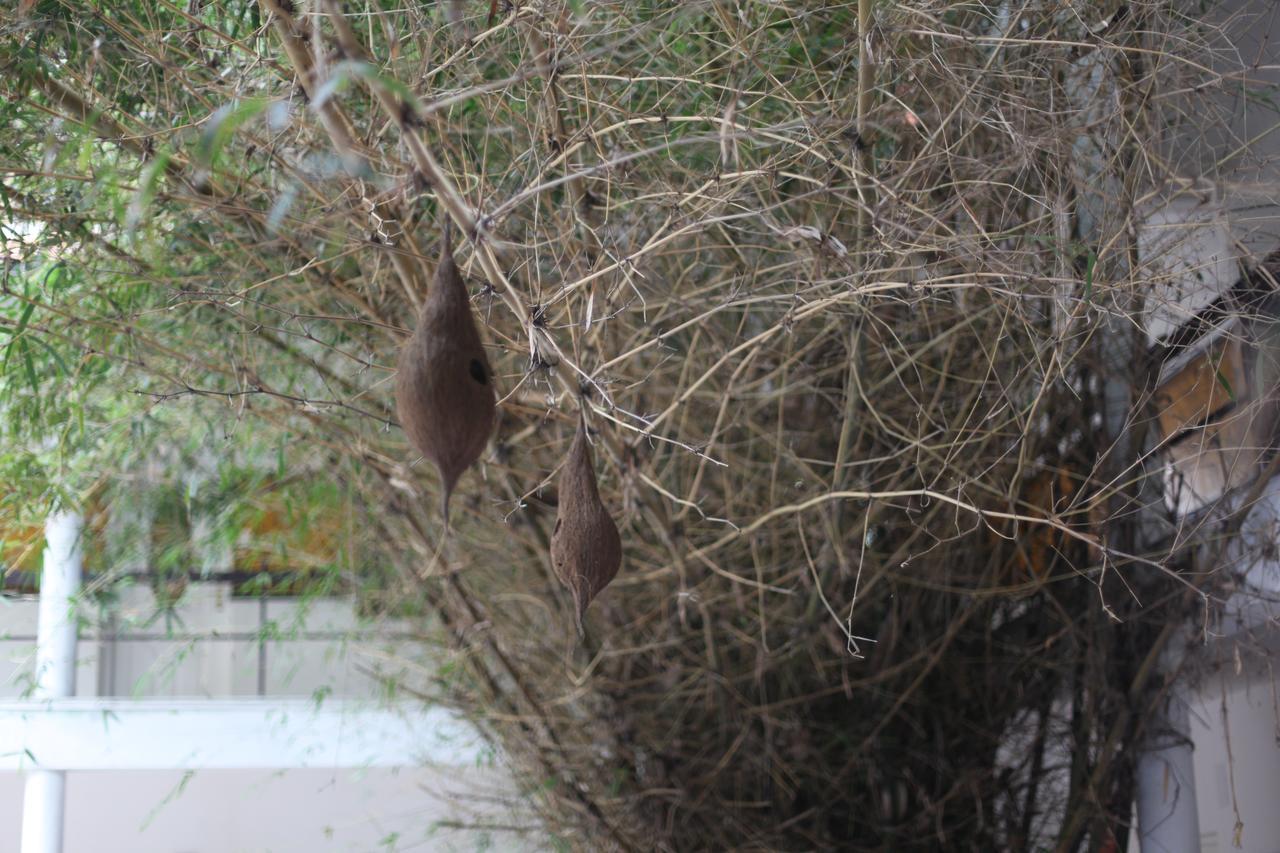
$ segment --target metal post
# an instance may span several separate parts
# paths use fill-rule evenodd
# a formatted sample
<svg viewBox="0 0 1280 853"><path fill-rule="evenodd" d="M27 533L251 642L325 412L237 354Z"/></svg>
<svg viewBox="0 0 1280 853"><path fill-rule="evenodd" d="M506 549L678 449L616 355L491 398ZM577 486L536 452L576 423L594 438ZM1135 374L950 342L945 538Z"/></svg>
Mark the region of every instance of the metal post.
<svg viewBox="0 0 1280 853"><path fill-rule="evenodd" d="M1197 853L1200 849L1200 834L1194 772L1189 710L1185 697L1180 690L1173 690L1167 700L1162 713L1157 713L1149 723L1152 727L1138 756L1137 779L1137 801L1139 840L1142 853Z"/></svg>
<svg viewBox="0 0 1280 853"><path fill-rule="evenodd" d="M40 583L35 674L34 699L55 699L74 695L77 630L73 601L81 586L82 564L81 538L82 518L74 512L56 511L46 519L46 547ZM65 803L65 772L35 769L27 773L25 782L21 853L58 853L62 852Z"/></svg>

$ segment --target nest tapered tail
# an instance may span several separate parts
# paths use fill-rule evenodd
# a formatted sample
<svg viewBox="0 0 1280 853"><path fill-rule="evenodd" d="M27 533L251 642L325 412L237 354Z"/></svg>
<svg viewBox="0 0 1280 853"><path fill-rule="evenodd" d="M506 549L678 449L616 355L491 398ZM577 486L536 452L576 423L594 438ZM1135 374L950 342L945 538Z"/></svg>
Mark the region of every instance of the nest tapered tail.
<svg viewBox="0 0 1280 853"><path fill-rule="evenodd" d="M583 617L589 604L616 577L621 561L621 543L618 529L600 499L584 426L580 425L561 473L559 481L559 507L551 542L551 557L556 576L570 591L574 599L576 621L579 634L583 634Z"/></svg>
<svg viewBox="0 0 1280 853"><path fill-rule="evenodd" d="M396 381L396 396L399 420L413 446L437 467L442 481L444 519L448 525L449 498L461 474L480 457L493 431L496 418L496 399L490 367L486 357L465 286L451 251L450 230L446 227L437 272L415 330L400 352Z"/></svg>

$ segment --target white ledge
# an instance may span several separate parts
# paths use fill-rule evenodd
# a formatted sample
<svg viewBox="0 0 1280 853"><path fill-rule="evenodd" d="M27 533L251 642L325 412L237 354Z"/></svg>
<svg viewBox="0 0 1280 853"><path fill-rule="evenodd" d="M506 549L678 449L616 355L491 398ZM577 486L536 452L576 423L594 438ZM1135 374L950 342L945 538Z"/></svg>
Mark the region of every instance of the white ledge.
<svg viewBox="0 0 1280 853"><path fill-rule="evenodd" d="M405 704L391 707L336 700L235 698L219 700L72 698L0 702L0 770L127 770L404 767L428 765L473 766L488 754L474 729L447 710Z"/></svg>

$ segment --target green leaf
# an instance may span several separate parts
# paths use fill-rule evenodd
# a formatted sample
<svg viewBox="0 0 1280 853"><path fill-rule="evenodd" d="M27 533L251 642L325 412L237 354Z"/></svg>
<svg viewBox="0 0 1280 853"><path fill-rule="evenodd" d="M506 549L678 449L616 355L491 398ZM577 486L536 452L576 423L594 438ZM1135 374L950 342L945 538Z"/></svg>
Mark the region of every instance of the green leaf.
<svg viewBox="0 0 1280 853"><path fill-rule="evenodd" d="M32 360L31 353L31 347L27 346L27 341L22 341L19 346L22 347L22 360L27 366L27 379L31 386L33 392L40 393L40 378L36 374L36 362Z"/></svg>
<svg viewBox="0 0 1280 853"><path fill-rule="evenodd" d="M34 310L35 306L35 302L28 302L20 316L17 325L11 336L11 339L16 339L21 336Z"/></svg>
<svg viewBox="0 0 1280 853"><path fill-rule="evenodd" d="M56 291L63 282L66 269L66 264L62 261L58 261L51 266L45 272L41 280L41 287L48 291L52 290Z"/></svg>
<svg viewBox="0 0 1280 853"><path fill-rule="evenodd" d="M333 67L332 75L317 89L311 103L312 108L317 111L331 98L349 86L352 76L376 76L374 69L366 63L354 60L344 60Z"/></svg>
<svg viewBox="0 0 1280 853"><path fill-rule="evenodd" d="M256 97L234 104L224 105L213 112L206 123L196 149L196 160L203 166L211 169L215 164L218 156L239 128L265 111L271 102L268 98Z"/></svg>
<svg viewBox="0 0 1280 853"><path fill-rule="evenodd" d="M93 163L94 141L92 137L87 135L81 138L77 156L77 170L82 173L88 173Z"/></svg>
<svg viewBox="0 0 1280 853"><path fill-rule="evenodd" d="M131 235L142 221L156 193L160 177L164 172L172 156L170 151L166 150L159 153L146 167L141 174L138 186L128 206L125 219L124 228L127 235Z"/></svg>
<svg viewBox="0 0 1280 853"><path fill-rule="evenodd" d="M67 376L73 375L71 370L61 355L47 342L40 337L32 336L30 339L40 346L54 359L61 374Z"/></svg>
<svg viewBox="0 0 1280 853"><path fill-rule="evenodd" d="M368 63L356 60L344 60L334 66L332 76L318 88L312 102L312 108L318 110L328 100L344 88L353 77L360 77L373 82L395 95L411 106L419 116L423 113L422 105L414 92L410 87L394 77L379 74L376 68Z"/></svg>
<svg viewBox="0 0 1280 853"><path fill-rule="evenodd" d="M1215 375L1218 382L1226 392L1229 398L1232 402L1236 402L1236 395L1228 379L1222 371L1220 362L1215 367Z"/></svg>
<svg viewBox="0 0 1280 853"><path fill-rule="evenodd" d="M35 403L35 408L36 416L39 417L39 379L35 369L34 363L31 352L26 340L22 339L19 344L22 354L27 377L33 392L36 396Z"/></svg>

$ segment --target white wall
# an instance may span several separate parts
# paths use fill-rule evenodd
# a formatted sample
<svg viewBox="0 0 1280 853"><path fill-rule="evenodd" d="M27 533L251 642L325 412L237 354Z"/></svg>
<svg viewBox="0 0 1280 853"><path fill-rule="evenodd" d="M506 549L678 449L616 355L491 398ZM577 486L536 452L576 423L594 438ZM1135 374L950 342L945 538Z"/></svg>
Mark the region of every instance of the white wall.
<svg viewBox="0 0 1280 853"><path fill-rule="evenodd" d="M148 625L156 610L154 597L147 587L132 587L122 595L117 612L117 638L91 630L82 632L78 650L77 695L194 697L211 698L233 696L310 696L321 690L330 696L359 698L380 695L386 685L370 672L406 679L415 678L426 650L403 639L412 626L403 622L359 623L350 598L315 599L307 602L289 598L267 599L264 614L259 599L233 597L228 583L191 583L170 622L162 616ZM21 697L28 685L35 645L37 598L0 599L0 699ZM278 638L258 643L259 631L274 621ZM266 671L259 691L259 663L264 659Z"/></svg>
<svg viewBox="0 0 1280 853"><path fill-rule="evenodd" d="M199 770L188 778L182 771L81 771L68 773L66 853L326 853L330 851L431 850L536 849L540 833L525 841L508 833L434 829L439 819L521 825L529 822L528 814L510 814L504 802L520 803L504 770L478 759L475 748L459 747L456 759L437 766L354 770ZM408 681L420 677L431 652L402 638L411 626L401 623L360 624L350 599L268 599L264 612L258 599L232 598L227 584L191 584L170 626L178 639L167 638L164 617L146 626L156 607L149 588L127 589L117 610L117 639L84 629L78 651L77 696L112 695L137 698L317 697L358 700L385 696L385 685L369 671L388 673ZM33 661L37 606L35 598L0 601L0 700L21 698ZM0 853L17 852L21 827L22 775L0 770ZM280 639L256 640L264 620L277 622Z"/></svg>
<svg viewBox="0 0 1280 853"><path fill-rule="evenodd" d="M438 828L439 820L510 822L514 819L489 805L483 815L456 803L469 797L511 794L493 785L495 775L472 769L452 770L446 775L428 769L351 771L297 770L284 772L219 770L196 772L184 781L184 773L164 771L88 772L68 774L66 853L321 853L391 851L473 851L484 848L487 834ZM22 806L22 784L20 774L0 772L0 853L16 853ZM488 833L493 850L535 849L533 845L508 832Z"/></svg>
<svg viewBox="0 0 1280 853"><path fill-rule="evenodd" d="M1229 672L1204 680L1192 704L1192 736L1195 744L1194 761L1203 853L1226 853L1237 849L1243 853L1280 853L1280 710L1277 706L1276 685L1265 668L1254 672L1244 668L1240 674ZM1240 847L1234 846L1237 809L1241 824Z"/></svg>

